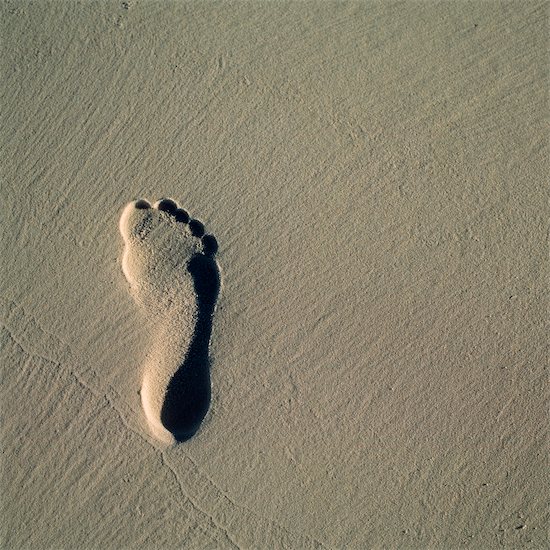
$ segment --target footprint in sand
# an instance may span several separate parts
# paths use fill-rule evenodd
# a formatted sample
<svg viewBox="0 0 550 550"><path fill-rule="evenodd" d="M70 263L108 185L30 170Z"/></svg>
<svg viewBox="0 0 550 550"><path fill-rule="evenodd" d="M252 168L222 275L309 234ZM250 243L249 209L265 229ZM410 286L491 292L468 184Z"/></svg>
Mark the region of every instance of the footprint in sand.
<svg viewBox="0 0 550 550"><path fill-rule="evenodd" d="M120 229L125 245L122 263L122 269L130 285L131 294L154 326L155 334L151 349L145 362L141 398L146 417L155 436L163 442L185 441L196 433L209 408L211 393L208 352L214 310L220 286L219 270L214 257L218 244L212 235L204 235L204 228L201 222L190 219L188 214L170 199L163 199L152 207L146 200L139 200L126 205L120 220Z"/></svg>

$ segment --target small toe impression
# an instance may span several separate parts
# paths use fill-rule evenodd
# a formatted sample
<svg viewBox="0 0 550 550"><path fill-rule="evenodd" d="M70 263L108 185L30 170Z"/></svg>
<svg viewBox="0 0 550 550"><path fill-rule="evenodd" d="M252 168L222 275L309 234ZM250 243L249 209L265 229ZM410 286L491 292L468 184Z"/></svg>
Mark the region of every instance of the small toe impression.
<svg viewBox="0 0 550 550"><path fill-rule="evenodd" d="M183 209L177 209L174 214L176 221L183 223L187 223L189 221L190 217L188 213Z"/></svg>
<svg viewBox="0 0 550 550"><path fill-rule="evenodd" d="M156 206L158 210L166 212L172 214L177 211L177 206L176 202L170 199L166 198L164 198L159 201Z"/></svg>
<svg viewBox="0 0 550 550"><path fill-rule="evenodd" d="M204 234L205 230L204 225L198 220L194 219L189 222L189 227L193 236L198 237L202 237Z"/></svg>
<svg viewBox="0 0 550 550"><path fill-rule="evenodd" d="M218 250L218 243L216 239L213 235L208 234L204 235L202 239L204 251L206 255L215 255Z"/></svg>
<svg viewBox="0 0 550 550"><path fill-rule="evenodd" d="M145 210L151 208L151 205L147 200L143 199L139 199L134 202L134 206L136 209Z"/></svg>

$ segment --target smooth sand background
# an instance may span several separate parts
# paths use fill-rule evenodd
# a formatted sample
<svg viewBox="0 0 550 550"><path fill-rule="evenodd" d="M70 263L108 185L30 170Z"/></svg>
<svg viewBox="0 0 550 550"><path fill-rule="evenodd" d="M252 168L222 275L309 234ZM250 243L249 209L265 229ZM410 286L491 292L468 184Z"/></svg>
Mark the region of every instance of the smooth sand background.
<svg viewBox="0 0 550 550"><path fill-rule="evenodd" d="M2 335L2 539L4 548L541 548L548 544L545 335L547 121L548 2L320 2L176 3L129 0L122 2L2 2ZM195 440L165 450L148 434L137 393L150 338L121 274L118 220L125 202L140 197L173 196L219 238L223 288L213 328L213 400L210 413Z"/></svg>

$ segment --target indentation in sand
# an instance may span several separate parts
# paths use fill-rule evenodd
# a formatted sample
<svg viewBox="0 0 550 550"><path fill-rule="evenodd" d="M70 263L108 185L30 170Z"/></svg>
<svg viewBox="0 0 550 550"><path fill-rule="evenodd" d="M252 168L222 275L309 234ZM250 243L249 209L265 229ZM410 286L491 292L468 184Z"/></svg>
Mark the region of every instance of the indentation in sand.
<svg viewBox="0 0 550 550"><path fill-rule="evenodd" d="M154 340L145 362L141 394L142 405L148 422L155 436L164 442L185 441L195 434L209 408L211 393L208 352L214 310L220 286L219 268L213 257L217 250L217 240L211 235L204 235L204 225L197 220L191 220L187 212L170 199L163 199L152 206L146 201L141 199L126 205L120 220L120 229L125 245L122 263L122 269L130 285L130 292L154 328Z"/></svg>

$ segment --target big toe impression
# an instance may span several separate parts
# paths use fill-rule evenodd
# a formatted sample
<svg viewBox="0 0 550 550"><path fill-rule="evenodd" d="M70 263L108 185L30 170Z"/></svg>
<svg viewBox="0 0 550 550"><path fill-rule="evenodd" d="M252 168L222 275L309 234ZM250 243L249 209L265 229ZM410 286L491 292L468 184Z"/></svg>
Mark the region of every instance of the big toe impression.
<svg viewBox="0 0 550 550"><path fill-rule="evenodd" d="M150 228L151 216L151 206L147 200L139 199L128 204L125 208L121 216L119 226L120 231L124 239L127 241L131 239L144 236Z"/></svg>

